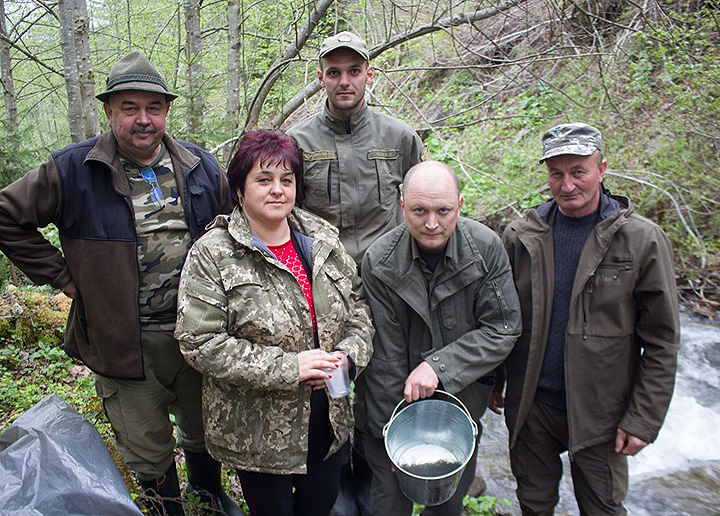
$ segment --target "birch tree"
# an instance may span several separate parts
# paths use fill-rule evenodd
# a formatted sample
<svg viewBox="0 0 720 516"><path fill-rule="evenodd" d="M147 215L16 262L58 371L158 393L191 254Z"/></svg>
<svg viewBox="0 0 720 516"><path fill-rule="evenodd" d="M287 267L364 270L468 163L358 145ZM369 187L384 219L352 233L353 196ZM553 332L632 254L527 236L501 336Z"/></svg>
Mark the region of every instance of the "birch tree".
<svg viewBox="0 0 720 516"><path fill-rule="evenodd" d="M198 132L202 125L202 118L204 110L205 98L203 91L204 73L202 59L202 38L200 18L200 7L199 0L184 0L186 39L186 52L188 67L188 99L189 103L188 118L188 132L193 133Z"/></svg>
<svg viewBox="0 0 720 516"><path fill-rule="evenodd" d="M2 37L0 40L0 80L2 84L4 101L8 132L13 136L18 130L17 107L12 70L12 63L10 49L10 44L5 40L9 40L6 23L4 0L0 0L0 34ZM11 137L8 142L8 145L13 148L19 147L16 139Z"/></svg>
<svg viewBox="0 0 720 516"><path fill-rule="evenodd" d="M58 7L60 24L61 44L64 68L64 76L67 94L68 112L68 119L71 138L72 142L78 142L84 139L85 131L82 111L83 109L80 80L77 63L78 59L75 42L74 31L74 20L73 0L59 0Z"/></svg>
<svg viewBox="0 0 720 516"><path fill-rule="evenodd" d="M82 107L84 134L87 139L100 134L100 129L97 112L97 101L95 97L94 74L92 67L89 39L89 21L86 0L71 0L73 16L72 15L74 41L76 52L76 62L78 70L78 77Z"/></svg>
<svg viewBox="0 0 720 516"><path fill-rule="evenodd" d="M242 25L240 19L240 9L239 0L228 0L228 35L227 39L228 43L227 56L227 89L226 126L232 134L236 131L239 123L240 111L241 51L241 39L240 34L242 29ZM227 146L224 150L223 161L227 163L230 158L231 149Z"/></svg>

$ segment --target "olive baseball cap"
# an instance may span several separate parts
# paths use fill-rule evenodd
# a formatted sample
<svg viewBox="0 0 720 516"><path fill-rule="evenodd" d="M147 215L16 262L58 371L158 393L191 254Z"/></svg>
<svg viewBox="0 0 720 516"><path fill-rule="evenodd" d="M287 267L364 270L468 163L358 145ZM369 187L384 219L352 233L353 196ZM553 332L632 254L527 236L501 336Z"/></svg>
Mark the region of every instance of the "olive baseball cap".
<svg viewBox="0 0 720 516"><path fill-rule="evenodd" d="M601 132L596 128L584 123L571 123L558 125L548 130L544 133L542 138L543 152L541 163L550 158L560 155L571 155L588 156L593 154L597 150L602 150L602 139Z"/></svg>
<svg viewBox="0 0 720 516"><path fill-rule="evenodd" d="M347 31L343 31L333 36L326 38L323 42L319 54L319 59L322 59L324 56L333 51L340 48L347 48L356 52L367 61L369 60L369 53L367 45L365 41L357 35Z"/></svg>
<svg viewBox="0 0 720 516"><path fill-rule="evenodd" d="M111 70L106 82L106 91L96 95L97 99L106 103L111 93L128 90L135 90L152 92L164 94L168 101L174 100L178 96L168 91L167 83L158 71L141 51L136 50L131 52L117 62Z"/></svg>

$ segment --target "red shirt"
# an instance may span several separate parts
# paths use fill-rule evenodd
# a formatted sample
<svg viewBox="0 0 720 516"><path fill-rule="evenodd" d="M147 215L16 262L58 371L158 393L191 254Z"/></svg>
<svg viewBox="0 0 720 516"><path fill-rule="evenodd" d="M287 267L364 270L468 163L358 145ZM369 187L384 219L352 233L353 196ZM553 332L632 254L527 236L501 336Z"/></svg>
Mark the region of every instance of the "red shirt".
<svg viewBox="0 0 720 516"><path fill-rule="evenodd" d="M268 246L280 262L284 264L293 274L301 287L309 306L312 320L313 328L317 330L312 291L312 286L296 250L291 239L279 246Z"/></svg>

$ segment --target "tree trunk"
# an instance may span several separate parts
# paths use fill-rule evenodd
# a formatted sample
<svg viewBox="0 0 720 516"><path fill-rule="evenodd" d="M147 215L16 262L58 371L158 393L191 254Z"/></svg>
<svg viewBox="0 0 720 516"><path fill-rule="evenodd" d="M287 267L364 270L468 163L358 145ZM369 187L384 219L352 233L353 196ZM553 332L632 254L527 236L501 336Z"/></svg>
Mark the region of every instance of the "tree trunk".
<svg viewBox="0 0 720 516"><path fill-rule="evenodd" d="M228 41L227 64L228 68L227 87L226 127L232 135L235 132L239 124L240 108L240 87L241 73L240 62L241 56L240 49L241 45L240 36L241 26L239 0L228 0ZM229 163L232 151L231 147L226 146L223 151L223 159L224 163Z"/></svg>
<svg viewBox="0 0 720 516"><path fill-rule="evenodd" d="M77 55L75 46L74 31L74 12L72 0L59 0L58 5L59 17L61 28L61 46L63 54L64 72L68 102L68 119L72 142L78 142L84 139L84 125L82 112L81 89L78 73Z"/></svg>
<svg viewBox="0 0 720 516"><path fill-rule="evenodd" d="M82 108L85 138L92 138L100 133L97 110L97 102L95 98L94 73L92 66L89 41L89 21L86 0L73 0L74 21L74 38L76 51Z"/></svg>
<svg viewBox="0 0 720 516"><path fill-rule="evenodd" d="M10 148L17 149L19 142L12 136L16 134L18 127L17 108L12 71L12 64L9 44L3 38L0 42L0 80L2 84L8 131L10 137L6 143ZM0 0L0 34L5 37L8 37L5 19L5 13L4 0Z"/></svg>
<svg viewBox="0 0 720 516"><path fill-rule="evenodd" d="M189 106L188 129L190 133L198 132L202 124L202 116L204 109L204 96L202 91L203 87L204 75L201 56L202 50L202 39L200 23L200 8L198 0L184 0L186 37L187 41L186 49L188 64L188 92Z"/></svg>

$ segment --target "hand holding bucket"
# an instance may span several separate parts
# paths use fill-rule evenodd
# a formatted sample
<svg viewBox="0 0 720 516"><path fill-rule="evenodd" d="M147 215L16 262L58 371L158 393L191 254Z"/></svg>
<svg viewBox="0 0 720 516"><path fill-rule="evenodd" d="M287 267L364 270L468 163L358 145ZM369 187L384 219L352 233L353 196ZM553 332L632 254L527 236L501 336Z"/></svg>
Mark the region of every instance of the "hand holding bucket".
<svg viewBox="0 0 720 516"><path fill-rule="evenodd" d="M450 499L455 492L465 467L473 455L477 439L478 429L469 412L462 402L454 396L442 390L436 390L432 397L408 403L403 399L398 403L383 430L385 448L393 465L402 491L408 499L426 506L439 505Z"/></svg>

